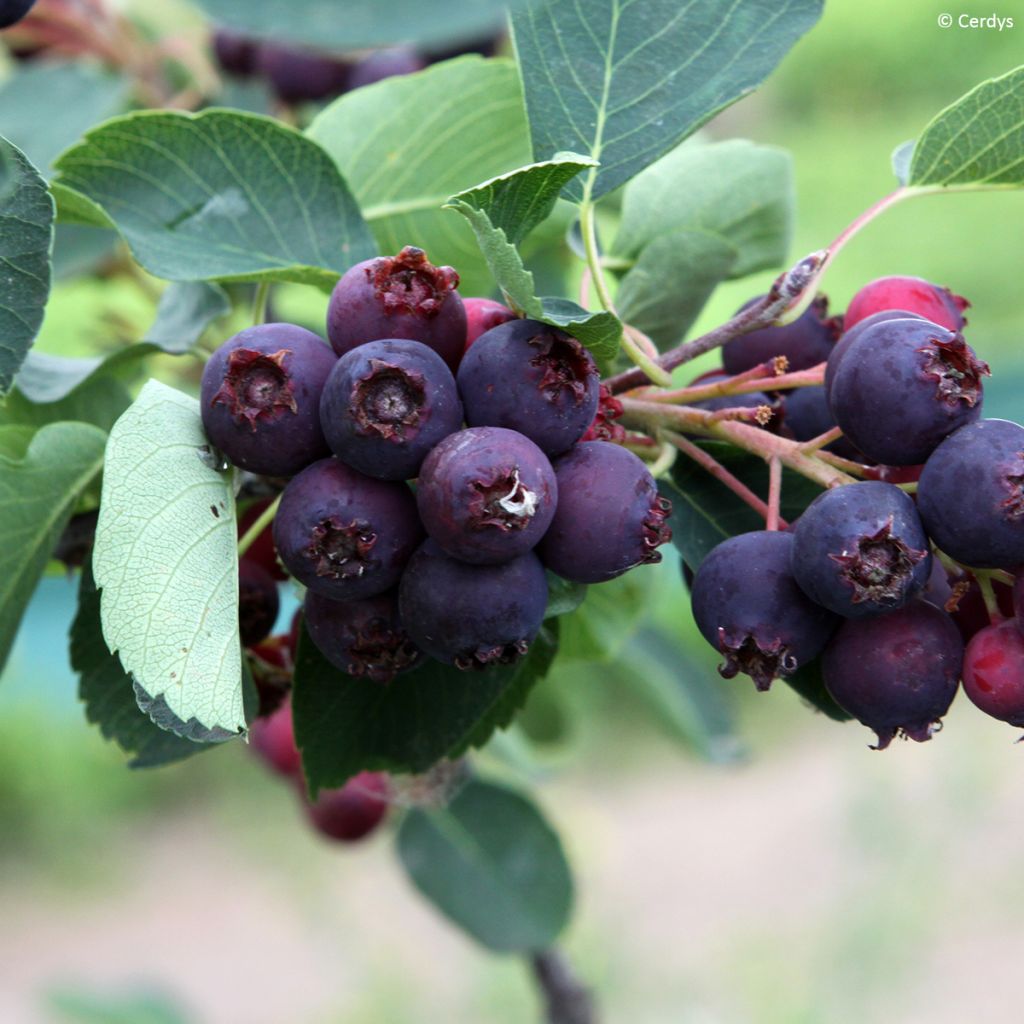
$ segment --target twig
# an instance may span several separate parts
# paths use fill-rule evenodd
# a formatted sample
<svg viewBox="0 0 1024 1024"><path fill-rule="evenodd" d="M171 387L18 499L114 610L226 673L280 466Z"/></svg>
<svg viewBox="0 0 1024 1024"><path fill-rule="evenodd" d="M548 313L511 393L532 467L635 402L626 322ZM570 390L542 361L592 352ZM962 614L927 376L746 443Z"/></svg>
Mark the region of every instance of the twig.
<svg viewBox="0 0 1024 1024"><path fill-rule="evenodd" d="M576 976L563 954L554 948L531 954L530 965L544 1002L546 1024L597 1024L598 1019L590 992Z"/></svg>

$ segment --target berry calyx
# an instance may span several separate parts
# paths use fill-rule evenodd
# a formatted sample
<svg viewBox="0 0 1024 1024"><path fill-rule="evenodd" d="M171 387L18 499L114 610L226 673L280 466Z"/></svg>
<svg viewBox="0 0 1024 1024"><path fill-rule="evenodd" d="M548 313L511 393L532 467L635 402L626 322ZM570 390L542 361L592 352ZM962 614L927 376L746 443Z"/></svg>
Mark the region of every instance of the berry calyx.
<svg viewBox="0 0 1024 1024"><path fill-rule="evenodd" d="M289 378L284 368L286 358L292 353L283 349L271 354L264 354L251 349L239 348L229 354L225 376L220 388L210 401L211 405L224 404L237 422L246 421L254 432L258 418L273 419L286 411L297 412L297 406Z"/></svg>
<svg viewBox="0 0 1024 1024"><path fill-rule="evenodd" d="M413 246L405 246L394 258L381 257L372 262L367 274L377 298L387 314L403 313L431 318L438 315L448 294L457 288L459 281L458 273L450 266L436 267L430 263L424 250Z"/></svg>

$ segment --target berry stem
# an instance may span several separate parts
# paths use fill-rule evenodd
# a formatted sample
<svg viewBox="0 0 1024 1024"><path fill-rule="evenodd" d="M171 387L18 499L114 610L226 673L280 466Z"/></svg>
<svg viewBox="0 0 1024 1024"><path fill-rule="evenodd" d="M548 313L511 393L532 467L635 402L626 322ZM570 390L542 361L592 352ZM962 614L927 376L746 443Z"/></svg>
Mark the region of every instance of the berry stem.
<svg viewBox="0 0 1024 1024"><path fill-rule="evenodd" d="M769 473L769 485L768 508L766 518L766 530L772 532L778 531L780 523L780 510L782 475L782 465L778 456L773 456L768 459Z"/></svg>
<svg viewBox="0 0 1024 1024"><path fill-rule="evenodd" d="M580 224L590 277L602 306L608 312L617 315L608 287L601 264L596 228L595 207L592 201L585 199L580 208ZM656 355L649 355L644 347L643 341L656 353L650 339L635 328L624 324L620 344L643 377L663 386L670 386L671 375L658 364Z"/></svg>
<svg viewBox="0 0 1024 1024"><path fill-rule="evenodd" d="M842 429L837 426L807 441L801 443L801 450L808 454L812 452L818 452L826 446L834 441L840 439L843 435Z"/></svg>
<svg viewBox="0 0 1024 1024"><path fill-rule="evenodd" d="M630 398L621 398L625 417L631 424L654 432L663 427L692 434L726 440L740 448L766 458L777 456L784 465L827 488L854 482L854 477L830 465L828 460L821 458L825 453L804 453L799 443L770 433L759 428L744 423L728 420L715 421L712 413L706 410L676 406Z"/></svg>
<svg viewBox="0 0 1024 1024"><path fill-rule="evenodd" d="M575 975L564 955L555 948L549 949L531 954L529 960L533 975L544 1001L546 1024L596 1024L597 1017L590 991Z"/></svg>
<svg viewBox="0 0 1024 1024"><path fill-rule="evenodd" d="M270 524L273 520L281 500L281 495L278 495L254 522L240 539L237 546L238 557L242 558L250 547L259 536Z"/></svg>
<svg viewBox="0 0 1024 1024"><path fill-rule="evenodd" d="M991 577L986 573L982 572L975 574L991 625L997 625L1005 619L998 606L998 600L995 594Z"/></svg>
<svg viewBox="0 0 1024 1024"><path fill-rule="evenodd" d="M261 281L257 286L254 298L252 316L254 326L260 325L266 322L267 309L268 303L270 285L269 281Z"/></svg>
<svg viewBox="0 0 1024 1024"><path fill-rule="evenodd" d="M663 441L661 446L661 450L656 459L648 465L648 469L652 476L656 479L666 475L672 467L676 459L678 452L678 448L673 444Z"/></svg>
<svg viewBox="0 0 1024 1024"><path fill-rule="evenodd" d="M669 443L673 445L722 483L768 522L771 516L769 505L761 499L749 488L711 455L682 435L669 431L664 431L663 435ZM779 516L776 508L776 525L789 526Z"/></svg>
<svg viewBox="0 0 1024 1024"><path fill-rule="evenodd" d="M824 253L813 253L802 260L776 280L766 295L738 313L727 322L699 337L670 349L659 358L656 365L664 371L669 371L737 337L763 327L772 325L791 303L809 287L824 257ZM643 367L638 366L609 378L605 382L614 395L643 385L656 379L646 374Z"/></svg>

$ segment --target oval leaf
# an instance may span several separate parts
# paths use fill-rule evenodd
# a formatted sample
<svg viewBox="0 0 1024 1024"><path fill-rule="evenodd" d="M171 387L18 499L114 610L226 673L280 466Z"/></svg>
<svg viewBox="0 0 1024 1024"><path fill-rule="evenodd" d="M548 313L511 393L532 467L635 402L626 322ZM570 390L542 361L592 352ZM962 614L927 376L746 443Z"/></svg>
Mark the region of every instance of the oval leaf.
<svg viewBox="0 0 1024 1024"><path fill-rule="evenodd" d="M385 686L343 674L328 663L303 630L295 663L293 701L296 741L302 753L304 771L311 792L339 785L365 769L421 773L445 757L453 757L484 744L496 729L506 727L523 704L533 685L547 673L557 647L557 623L549 620L522 662L467 673L431 660Z"/></svg>
<svg viewBox="0 0 1024 1024"><path fill-rule="evenodd" d="M980 84L938 115L925 129L914 148L909 175L910 186L982 184L1016 186L1024 185L1024 65L1000 77Z"/></svg>
<svg viewBox="0 0 1024 1024"><path fill-rule="evenodd" d="M460 273L462 294L489 294L494 286L480 256L471 231L449 212L442 209L448 198L485 180L530 163L529 139L516 67L508 60L465 57L433 66L422 73L392 78L351 92L327 107L313 122L306 133L332 155L347 180L373 230L381 252L393 254L409 243L423 247L434 264L452 264Z"/></svg>
<svg viewBox="0 0 1024 1024"><path fill-rule="evenodd" d="M486 947L499 952L538 951L552 944L564 927L572 910L573 891L571 872L558 837L533 803L509 788L472 779L445 808L433 810L413 809L406 817L397 838L400 859L417 889L447 917Z"/></svg>
<svg viewBox="0 0 1024 1024"><path fill-rule="evenodd" d="M198 402L152 379L112 429L107 446L102 495L93 560L96 583L102 592L103 634L112 653L119 653L122 665L152 701L162 698L169 712L188 727L193 719L204 729L236 733L245 729L238 615L238 568L232 473L220 471L202 429Z"/></svg>
<svg viewBox="0 0 1024 1024"><path fill-rule="evenodd" d="M535 160L568 150L593 156L601 165L587 177L590 196L596 198L623 184L722 109L757 87L820 16L822 0L781 0L769 6L761 0L736 0L726 6L716 0L622 2L618 0L547 0L512 15L513 34L523 81ZM567 194L579 200L586 191L576 181L568 186Z"/></svg>
<svg viewBox="0 0 1024 1024"><path fill-rule="evenodd" d="M349 265L375 254L372 238L344 181L331 159L312 140L272 119L234 111L210 110L193 115L175 112L138 112L108 122L88 133L84 141L57 159L61 203L95 224L90 212L96 206L113 221L142 265L154 275L172 280L287 280L330 286Z"/></svg>
<svg viewBox="0 0 1024 1024"><path fill-rule="evenodd" d="M5 663L24 610L55 546L69 520L79 496L101 469L106 435L100 430L84 423L64 423L44 426L24 448L24 429L19 427L0 428L0 488L0 668Z"/></svg>
<svg viewBox="0 0 1024 1024"><path fill-rule="evenodd" d="M43 179L23 154L5 139L0 138L0 262L4 269L0 276L0 396L7 393L40 327L51 284L51 254L53 239L54 205Z"/></svg>

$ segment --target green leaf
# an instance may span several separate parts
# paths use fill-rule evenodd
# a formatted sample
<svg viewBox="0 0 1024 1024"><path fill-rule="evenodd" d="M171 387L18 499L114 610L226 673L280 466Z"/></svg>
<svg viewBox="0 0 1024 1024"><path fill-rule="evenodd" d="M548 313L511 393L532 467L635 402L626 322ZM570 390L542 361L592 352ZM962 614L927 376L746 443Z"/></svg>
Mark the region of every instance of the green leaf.
<svg viewBox="0 0 1024 1024"><path fill-rule="evenodd" d="M120 653L122 665L149 700L162 725L193 736L198 728L231 735L245 730L238 616L238 568L232 472L222 470L204 435L197 401L151 379L113 428L107 445L102 494L93 559L95 579L102 592L103 634L112 653ZM173 720L162 713L161 698Z"/></svg>
<svg viewBox="0 0 1024 1024"><path fill-rule="evenodd" d="M535 318L561 328L584 344L603 368L609 366L618 353L622 332L622 324L615 315L604 311L590 312L571 300L558 297L545 297L540 300L541 310Z"/></svg>
<svg viewBox="0 0 1024 1024"><path fill-rule="evenodd" d="M153 767L177 761L209 748L205 745L184 739L158 727L140 709L136 701L131 678L124 670L117 655L110 653L103 639L100 611L100 594L95 585L90 564L85 562L79 586L78 609L70 631L70 655L72 668L79 676L79 698L83 702L87 720L99 727L104 738L116 742L131 758L129 766L134 768Z"/></svg>
<svg viewBox="0 0 1024 1024"><path fill-rule="evenodd" d="M616 306L623 319L649 336L661 351L671 348L685 336L714 290L722 281L731 276L739 256L738 250L721 236L699 230L683 230L659 236L645 246L632 269L623 278L616 296ZM672 287L666 287L666 281L672 282Z"/></svg>
<svg viewBox="0 0 1024 1024"><path fill-rule="evenodd" d="M345 675L329 664L303 631L296 658L292 704L297 744L302 752L304 770L311 792L342 785L347 779L365 769L419 773L446 757L454 757L485 743L494 731L507 726L535 683L548 672L557 644L557 622L549 621L532 645L529 654L518 663L465 673L432 660L384 685Z"/></svg>
<svg viewBox="0 0 1024 1024"><path fill-rule="evenodd" d="M852 716L842 709L827 691L823 678L820 658L798 668L791 676L782 677L782 681L791 687L803 700L828 717L838 722L852 721Z"/></svg>
<svg viewBox="0 0 1024 1024"><path fill-rule="evenodd" d="M566 659L605 663L616 657L627 640L632 634L638 620L643 613L649 590L642 571L627 573L611 581L587 588L586 598L576 611L560 620L560 656Z"/></svg>
<svg viewBox="0 0 1024 1024"><path fill-rule="evenodd" d="M189 351L200 339L208 327L218 318L230 312L231 302L225 291L217 285L201 281L172 282L162 294L158 303L155 320L146 333L145 341L166 353L177 355Z"/></svg>
<svg viewBox="0 0 1024 1024"><path fill-rule="evenodd" d="M632 635L615 674L621 684L651 706L659 721L670 734L709 761L716 763L730 763L744 758L745 751L735 732L736 717L726 691L719 679L709 676L706 670L693 662L681 638L660 630L645 628Z"/></svg>
<svg viewBox="0 0 1024 1024"><path fill-rule="evenodd" d="M6 394L40 327L51 284L51 252L53 240L54 206L41 176L17 148L0 137L0 264L3 268L0 278L0 395Z"/></svg>
<svg viewBox="0 0 1024 1024"><path fill-rule="evenodd" d="M564 186L584 169L596 165L592 158L567 153L556 155L552 160L532 164L493 178L451 197L449 204L462 203L486 214L490 225L501 230L512 245L518 246L530 231L551 214Z"/></svg>
<svg viewBox="0 0 1024 1024"><path fill-rule="evenodd" d="M459 270L463 295L490 294L494 286L468 227L442 208L451 196L531 161L528 132L516 68L511 61L468 56L436 65L418 74L391 78L342 96L317 116L306 133L333 157L357 199L383 253L394 254L407 244L420 245L435 264L450 264Z"/></svg>
<svg viewBox="0 0 1024 1024"><path fill-rule="evenodd" d="M91 364L92 360L67 359L33 351L29 355L4 405L0 409L0 425L23 425L37 428L52 423L73 421L91 424L108 433L118 418L131 403L131 395L124 384L116 375L91 371L81 378L81 363ZM38 400L28 397L26 390L45 396L61 394L56 400ZM52 371L54 377L48 378L48 371ZM64 390L64 385L70 385L70 390Z"/></svg>
<svg viewBox="0 0 1024 1024"><path fill-rule="evenodd" d="M710 550L726 538L745 532L764 529L764 519L724 485L696 463L682 455L676 460L669 477L659 481L659 491L674 504L670 521L674 544L687 564L695 571ZM766 499L768 491L768 467L764 460L721 441L699 441L699 445L757 495ZM780 513L786 520L795 520L821 491L819 486L801 475L783 470Z"/></svg>
<svg viewBox="0 0 1024 1024"><path fill-rule="evenodd" d="M550 619L569 614L577 609L585 600L588 589L586 585L565 580L548 571L547 575L548 587L548 600L544 619Z"/></svg>
<svg viewBox="0 0 1024 1024"><path fill-rule="evenodd" d="M798 39L814 25L821 13L822 0L781 0L769 6L761 0L734 0L726 6L716 0L694 0L682 5L674 0L647 0L641 3L625 3L620 0L549 0L512 15L513 35L521 71L536 160L567 150L592 155L601 165L588 176L590 196L594 199L619 187L723 109L760 85ZM577 181L569 185L566 193L580 200L587 189Z"/></svg>
<svg viewBox="0 0 1024 1024"><path fill-rule="evenodd" d="M721 237L738 251L732 273L736 278L778 266L785 261L790 243L795 200L791 157L783 150L742 140L731 140L712 144L683 143L640 174L624 188L621 223L610 253L619 258L635 258L650 242L665 234L696 229Z"/></svg>
<svg viewBox="0 0 1024 1024"><path fill-rule="evenodd" d="M194 114L152 111L138 112L109 121L89 132L83 142L63 154L56 162L61 204L88 221L95 206L114 222L138 260L151 274L171 280L284 280L330 286L347 267L374 254L374 244L349 190L331 159L312 140L274 120L240 112L213 109Z"/></svg>
<svg viewBox="0 0 1024 1024"><path fill-rule="evenodd" d="M200 4L217 22L256 37L300 43L323 49L350 50L381 47L401 43L417 43L427 48L432 44L444 51L454 44L500 33L506 8L519 5L526 0L448 0L442 5L425 5L419 0L391 0L387 5L376 3L348 3L341 9L335 0L200 0Z"/></svg>
<svg viewBox="0 0 1024 1024"><path fill-rule="evenodd" d="M118 241L116 232L101 228L71 223L61 224L56 225L53 251L53 277L57 282L92 273L99 263L110 256Z"/></svg>
<svg viewBox="0 0 1024 1024"><path fill-rule="evenodd" d="M535 805L524 796L506 787L472 779L444 809L413 809L405 818L397 838L398 854L415 887L447 917L483 945L498 952L523 952L540 950L550 945L565 927L573 905L572 875L559 839Z"/></svg>
<svg viewBox="0 0 1024 1024"><path fill-rule="evenodd" d="M18 70L0 86L0 133L20 148L33 164L45 175L56 157L79 139L91 127L124 109L130 92L126 79L109 74L81 61L62 62L42 61L18 65Z"/></svg>
<svg viewBox="0 0 1024 1024"><path fill-rule="evenodd" d="M1000 185L1019 187L1024 185L1024 65L998 78L983 82L940 113L924 130L914 149L909 174L909 186Z"/></svg>
<svg viewBox="0 0 1024 1024"><path fill-rule="evenodd" d="M0 582L0 668L5 663L24 611L50 556L70 517L80 494L102 468L105 436L101 430L83 423L56 423L41 428L24 448L24 428L0 427L0 435L7 442L0 444Z"/></svg>

